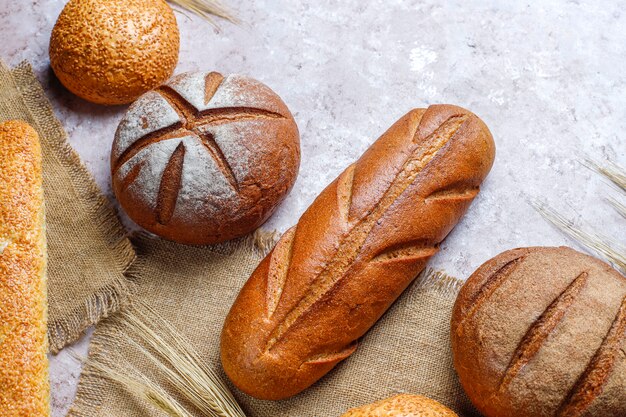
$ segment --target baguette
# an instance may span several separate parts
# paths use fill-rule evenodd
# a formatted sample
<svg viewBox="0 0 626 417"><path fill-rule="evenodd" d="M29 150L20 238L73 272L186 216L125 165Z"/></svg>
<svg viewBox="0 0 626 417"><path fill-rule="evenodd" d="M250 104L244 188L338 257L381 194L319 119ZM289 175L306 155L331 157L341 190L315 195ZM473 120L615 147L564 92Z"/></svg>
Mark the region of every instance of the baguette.
<svg viewBox="0 0 626 417"><path fill-rule="evenodd" d="M323 191L302 216L297 225L285 233L272 251L260 264L240 292L225 321L221 341L221 359L225 372L240 390L257 398L276 400L293 396L308 387L355 351L358 341L381 316L425 266L428 259L438 251L438 246L466 211L491 167L495 156L495 146L488 128L477 116L462 108L449 105L435 105L425 109L414 109L399 120L354 163Z"/></svg>
<svg viewBox="0 0 626 417"><path fill-rule="evenodd" d="M46 325L46 277L45 273L46 259L41 157L41 151L37 133L25 122L11 121L0 124L0 415L4 417L23 416L45 417L49 415L49 394Z"/></svg>

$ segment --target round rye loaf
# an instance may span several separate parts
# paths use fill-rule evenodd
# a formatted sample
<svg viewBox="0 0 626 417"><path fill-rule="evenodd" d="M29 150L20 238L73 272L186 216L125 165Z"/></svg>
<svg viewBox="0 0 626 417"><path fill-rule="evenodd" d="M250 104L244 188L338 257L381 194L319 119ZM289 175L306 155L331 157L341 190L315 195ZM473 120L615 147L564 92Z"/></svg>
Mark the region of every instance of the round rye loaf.
<svg viewBox="0 0 626 417"><path fill-rule="evenodd" d="M568 248L532 247L507 251L486 262L470 277L460 292L453 311L451 336L455 367L465 390L472 401L485 417L626 417L626 278L603 262Z"/></svg>
<svg viewBox="0 0 626 417"><path fill-rule="evenodd" d="M300 160L299 133L294 119L286 105L270 88L251 78L236 75L224 76L215 72L195 72L178 75L161 87L142 96L127 111L116 132L111 157L113 189L121 205L132 220L149 231L167 239L188 244L211 244L235 238L251 232L265 221L285 197L295 182Z"/></svg>

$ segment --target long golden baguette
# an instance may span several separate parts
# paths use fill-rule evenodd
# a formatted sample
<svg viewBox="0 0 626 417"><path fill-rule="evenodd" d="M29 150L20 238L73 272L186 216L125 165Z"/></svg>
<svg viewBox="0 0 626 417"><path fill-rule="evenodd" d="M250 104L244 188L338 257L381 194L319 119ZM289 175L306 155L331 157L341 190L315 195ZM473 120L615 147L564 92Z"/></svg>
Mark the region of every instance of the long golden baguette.
<svg viewBox="0 0 626 417"><path fill-rule="evenodd" d="M323 191L302 216L296 226L285 233L271 253L263 260L241 291L225 321L221 343L221 358L224 369L235 385L248 394L263 399L282 399L302 391L355 351L358 341L381 316L417 275L467 209L476 195L494 160L495 146L488 128L477 116L462 108L448 105L438 105L423 109L415 109L399 120L372 145L358 161L349 167Z"/></svg>
<svg viewBox="0 0 626 417"><path fill-rule="evenodd" d="M0 124L0 417L33 416L42 417L49 416L49 393L46 324L46 258L44 208L40 144L36 131L25 122L11 121Z"/></svg>

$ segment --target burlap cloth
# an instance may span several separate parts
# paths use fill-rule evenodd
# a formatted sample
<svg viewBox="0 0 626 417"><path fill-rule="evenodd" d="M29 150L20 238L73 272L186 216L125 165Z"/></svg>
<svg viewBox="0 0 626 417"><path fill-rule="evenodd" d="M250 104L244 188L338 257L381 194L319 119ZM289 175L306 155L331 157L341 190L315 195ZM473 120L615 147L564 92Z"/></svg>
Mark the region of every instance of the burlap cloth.
<svg viewBox="0 0 626 417"><path fill-rule="evenodd" d="M438 400L465 416L475 415L458 382L452 366L449 338L449 324L452 306L461 282L445 275L431 273L421 275L366 336L355 353L312 387L294 398L277 402L256 400L230 387L249 417L335 417L350 407L372 402L398 392L419 393ZM184 246L144 236L133 239L139 259L134 267L138 282L137 298L153 307L159 315L167 319L225 379L219 364L219 337L224 319L239 290L271 244L258 235L227 244L203 248ZM99 378L89 362L115 352L165 387L170 387L151 363L130 344L111 339L107 334L120 331L118 321L109 319L98 325L90 346L90 355L83 372L71 416L91 416L138 417L163 415L112 382Z"/></svg>
<svg viewBox="0 0 626 417"><path fill-rule="evenodd" d="M260 233L225 244L202 248L180 245L142 235L133 240L138 257L134 264L135 253L109 202L101 195L91 177L67 142L64 130L56 118L27 62L10 71L0 62L0 120L24 119L36 128L42 140L49 254L49 334L52 350L56 351L79 336L85 328L122 307L130 299L137 299L153 307L159 315L175 326L209 364L225 378L219 364L219 337L224 318L238 291L273 243L273 239ZM337 417L348 408L372 402L400 392L422 394L438 400L467 417L476 415L462 391L452 367L449 337L449 323L452 305L461 284L458 280L441 274L422 274L366 336L355 353L312 387L294 398L278 402L256 400L230 387L249 417ZM117 356L123 357L175 395L175 391L131 344L106 336L111 332L124 332L113 314L96 327L70 416L142 417L163 415L149 405L114 383L97 375L91 364L100 357Z"/></svg>
<svg viewBox="0 0 626 417"><path fill-rule="evenodd" d="M79 337L85 329L118 309L128 295L128 285L124 273L135 257L132 246L110 203L100 192L89 173L67 141L67 136L61 124L56 118L40 84L35 77L29 64L25 61L11 71L0 60L0 121L15 119L25 120L37 130L42 144L48 251L48 285L49 319L48 333L51 351L56 352Z"/></svg>

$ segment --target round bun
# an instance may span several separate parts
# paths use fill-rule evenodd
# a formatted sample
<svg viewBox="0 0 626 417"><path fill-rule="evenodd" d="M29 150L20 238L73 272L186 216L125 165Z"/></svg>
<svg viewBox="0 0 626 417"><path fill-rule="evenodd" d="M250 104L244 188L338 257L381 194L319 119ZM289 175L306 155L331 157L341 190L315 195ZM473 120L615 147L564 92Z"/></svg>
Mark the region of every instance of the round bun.
<svg viewBox="0 0 626 417"><path fill-rule="evenodd" d="M454 363L462 385L472 402L485 417L573 417L594 416L611 417L626 416L626 278L603 262L568 248L533 247L507 251L486 262L469 278L460 293L453 310L451 335Z"/></svg>
<svg viewBox="0 0 626 417"><path fill-rule="evenodd" d="M195 245L217 243L244 235L254 230L268 218L294 185L300 161L299 134L293 117L285 104L270 88L252 78L236 75L224 76L215 72L194 72L176 76L166 84L144 95L131 105L117 129L111 156L112 181L115 195L130 218L149 231L170 240Z"/></svg>
<svg viewBox="0 0 626 417"><path fill-rule="evenodd" d="M110 105L129 103L147 91L157 87L170 77L178 61L179 35L176 19L172 10L163 0L70 0L63 9L52 31L49 50L51 65L60 82L73 93L86 100L96 103Z"/></svg>
<svg viewBox="0 0 626 417"><path fill-rule="evenodd" d="M372 404L352 409L343 414L341 417L459 417L453 411L436 401L420 395L400 394L387 399L376 402Z"/></svg>

